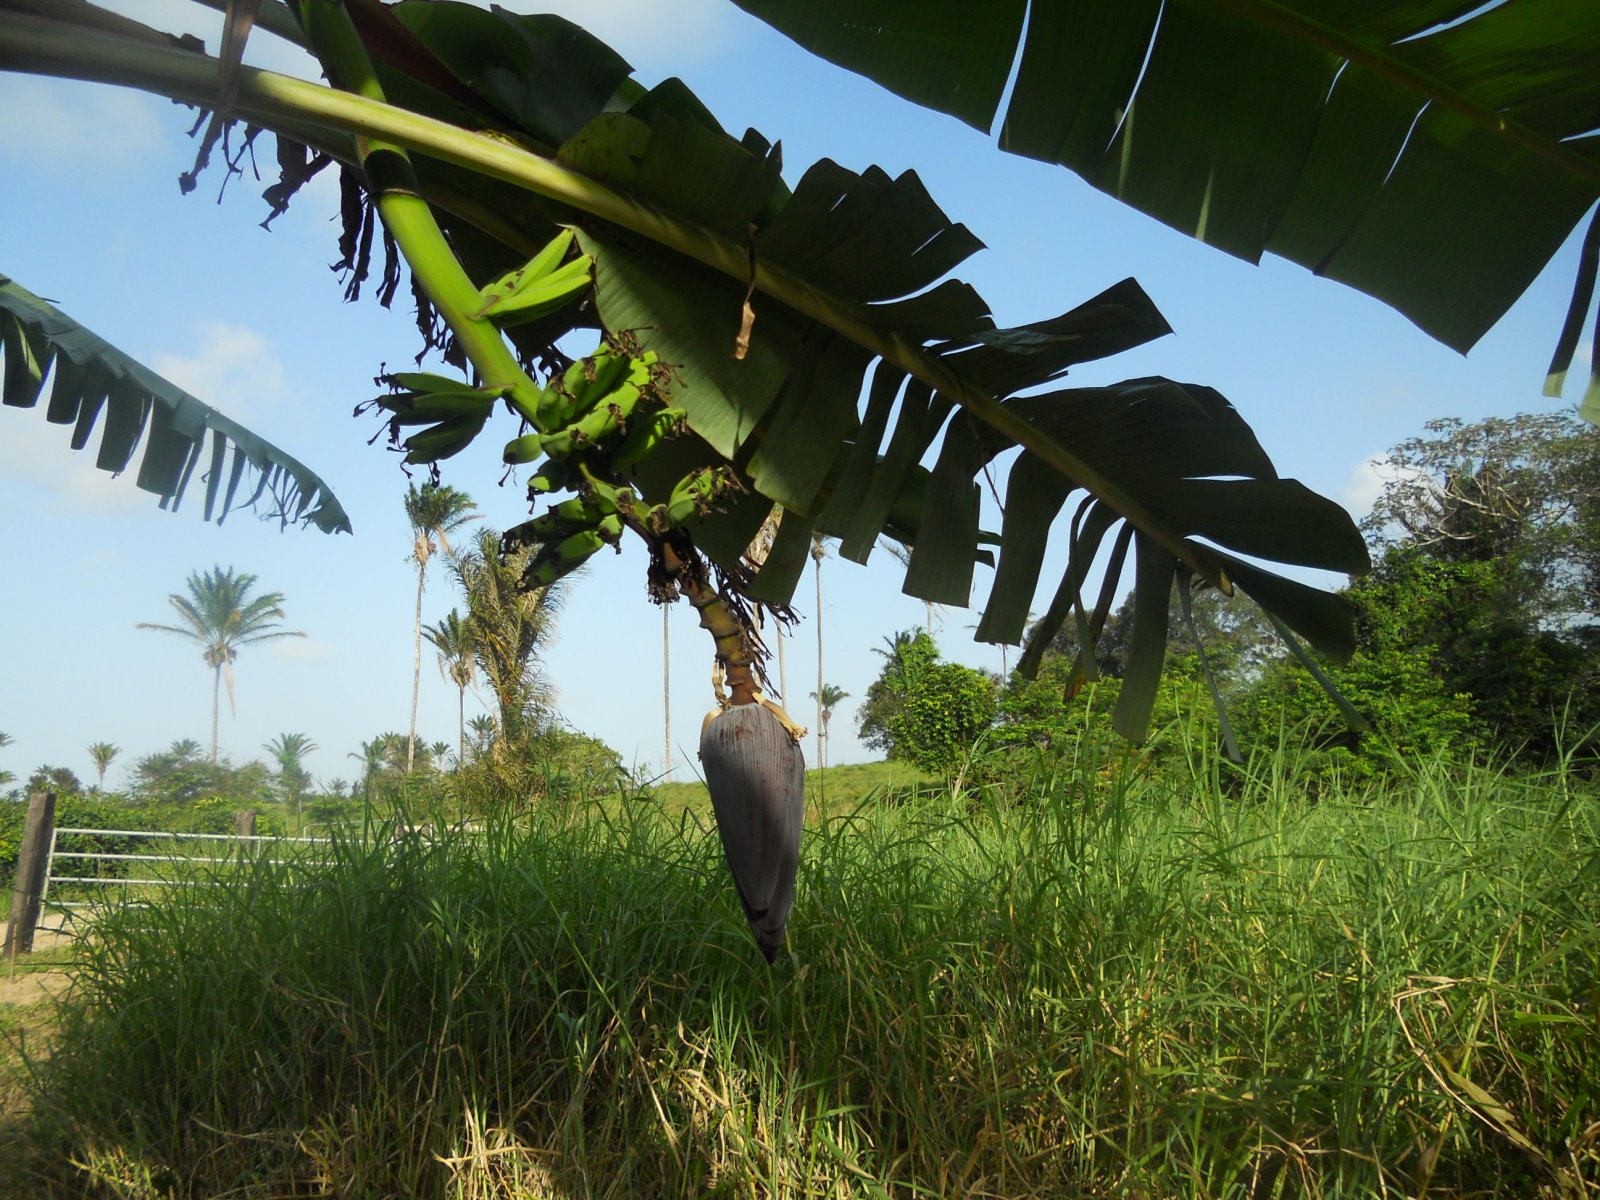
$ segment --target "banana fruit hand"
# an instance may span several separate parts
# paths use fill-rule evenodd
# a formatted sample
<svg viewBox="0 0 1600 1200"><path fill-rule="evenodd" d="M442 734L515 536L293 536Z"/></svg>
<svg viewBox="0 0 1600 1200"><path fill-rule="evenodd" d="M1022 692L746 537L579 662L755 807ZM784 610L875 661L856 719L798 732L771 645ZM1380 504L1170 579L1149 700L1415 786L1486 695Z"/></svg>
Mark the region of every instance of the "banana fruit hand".
<svg viewBox="0 0 1600 1200"><path fill-rule="evenodd" d="M484 288L480 294L481 306L472 316L506 326L528 323L553 313L577 300L591 286L593 259L585 254L564 262L574 240L572 230L564 230L526 264Z"/></svg>
<svg viewBox="0 0 1600 1200"><path fill-rule="evenodd" d="M405 450L407 464L434 463L460 452L482 431L496 400L507 393L507 388L477 388L463 380L424 372L404 372L379 376L379 382L389 384L391 392L375 397L371 403L388 413L390 440ZM428 426L401 441L400 430L405 426Z"/></svg>

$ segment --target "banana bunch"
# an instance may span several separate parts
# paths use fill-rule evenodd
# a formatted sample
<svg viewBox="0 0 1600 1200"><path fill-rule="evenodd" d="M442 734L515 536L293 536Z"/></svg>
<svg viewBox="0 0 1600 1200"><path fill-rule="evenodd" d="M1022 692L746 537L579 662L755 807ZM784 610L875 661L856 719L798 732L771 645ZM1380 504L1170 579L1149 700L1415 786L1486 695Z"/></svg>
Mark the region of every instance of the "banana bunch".
<svg viewBox="0 0 1600 1200"><path fill-rule="evenodd" d="M586 468L576 496L551 505L545 513L507 532L504 544L540 546L524 571L523 582L526 587L546 587L578 567L605 546L617 546L625 526L658 537L696 517L709 513L720 499L741 486L731 468L720 466L695 469L678 482L665 502L646 505L631 488L605 481Z"/></svg>
<svg viewBox="0 0 1600 1200"><path fill-rule="evenodd" d="M620 451L631 433L634 444L627 449L633 462L642 457L683 418L682 410L665 410L646 419L644 410L658 402L655 386L658 360L652 351L636 357L619 346L606 345L591 356L577 361L558 379L552 379L543 390L535 410L536 424L544 431L527 434L509 441L502 458L507 465L532 462L544 455L561 462L581 451L596 451L618 466L627 464L610 458L610 450ZM663 413L676 412L676 420L661 420Z"/></svg>
<svg viewBox="0 0 1600 1200"><path fill-rule="evenodd" d="M676 483L663 502L650 504L624 482L622 472L686 429L686 411L666 406L662 397L668 369L653 352L641 351L629 335L612 336L593 354L575 362L545 385L536 404L537 430L508 441L501 456L507 465L538 462L528 486L531 501L549 493L574 492L505 535L505 547L537 546L523 576L524 587L545 587L572 571L605 546L616 546L625 527L653 538L711 511L726 494L741 488L736 473L726 466L696 468Z"/></svg>
<svg viewBox="0 0 1600 1200"><path fill-rule="evenodd" d="M506 393L507 388L477 388L462 380L423 372L404 372L379 376L393 391L374 398L373 404L389 413L390 441L406 449L406 463L419 464L436 462L454 455L466 447L483 428L497 399ZM400 429L408 426L427 426L401 440Z"/></svg>
<svg viewBox="0 0 1600 1200"><path fill-rule="evenodd" d="M484 288L480 292L481 306L473 315L476 319L487 319L500 326L511 326L531 322L557 311L578 299L590 286L593 262L590 256L584 254L564 262L574 240L572 230L563 230L526 264Z"/></svg>

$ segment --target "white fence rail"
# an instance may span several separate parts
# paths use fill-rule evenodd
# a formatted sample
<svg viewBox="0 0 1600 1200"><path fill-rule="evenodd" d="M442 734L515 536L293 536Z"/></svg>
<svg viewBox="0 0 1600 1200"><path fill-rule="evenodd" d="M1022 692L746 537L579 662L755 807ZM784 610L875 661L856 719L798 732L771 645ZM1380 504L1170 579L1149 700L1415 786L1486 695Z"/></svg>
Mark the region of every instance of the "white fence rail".
<svg viewBox="0 0 1600 1200"><path fill-rule="evenodd" d="M18 859L4 951L7 958L31 950L35 931L42 929L63 932L74 911L103 906L111 896L119 896L117 904L145 908L158 901L159 889L200 887L217 880L219 870L242 862L243 852L267 847L306 848L330 844L327 838L255 835L253 813L235 814L241 830L233 833L195 833L54 826L54 793L41 793L32 797ZM85 838L132 840L133 845L109 849L74 849ZM319 861L313 853L252 860L280 866ZM151 896L141 898L127 889L151 888ZM47 912L60 916L57 925L44 924Z"/></svg>
<svg viewBox="0 0 1600 1200"><path fill-rule="evenodd" d="M224 866L238 863L238 855L217 856L164 853L125 853L63 850L59 848L62 837L84 836L141 839L154 843L226 843L238 849L253 845L326 844L328 839L248 834L223 834L68 827L53 828L40 902L42 910L65 911L92 907L104 901L51 899L51 883L70 886L145 887L197 886L213 881L205 877L177 877L171 874L112 875L57 873L57 863L68 861L179 864L187 866ZM272 865L287 865L295 860L274 858L265 860ZM131 906L148 906L151 901L124 901Z"/></svg>

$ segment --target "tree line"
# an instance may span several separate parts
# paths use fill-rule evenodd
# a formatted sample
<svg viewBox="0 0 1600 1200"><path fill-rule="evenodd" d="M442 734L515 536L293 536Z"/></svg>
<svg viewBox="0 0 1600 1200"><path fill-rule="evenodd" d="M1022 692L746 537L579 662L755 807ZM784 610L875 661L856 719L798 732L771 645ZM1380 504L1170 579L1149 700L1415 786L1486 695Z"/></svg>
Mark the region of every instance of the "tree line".
<svg viewBox="0 0 1600 1200"><path fill-rule="evenodd" d="M1313 656L1312 663L1370 724L1370 731L1353 734L1310 672L1288 653L1258 609L1206 587L1170 608L1167 672L1157 719L1208 711L1216 699L1215 737L1249 747L1278 745L1286 736L1344 769L1365 773L1403 756L1448 752L1499 755L1533 766L1576 754L1595 762L1594 736L1600 723L1600 434L1564 412L1475 421L1442 418L1391 450L1380 464L1385 486L1363 525L1375 568L1344 591L1356 614L1358 649L1346 665ZM886 639L885 666L859 711L861 737L868 745L938 773L952 773L978 749L1042 749L1104 718L1126 669L1133 624L1132 598L1106 616L1099 638L1088 643L1071 623L1051 640L1036 677L999 679L941 659L934 640L920 629Z"/></svg>

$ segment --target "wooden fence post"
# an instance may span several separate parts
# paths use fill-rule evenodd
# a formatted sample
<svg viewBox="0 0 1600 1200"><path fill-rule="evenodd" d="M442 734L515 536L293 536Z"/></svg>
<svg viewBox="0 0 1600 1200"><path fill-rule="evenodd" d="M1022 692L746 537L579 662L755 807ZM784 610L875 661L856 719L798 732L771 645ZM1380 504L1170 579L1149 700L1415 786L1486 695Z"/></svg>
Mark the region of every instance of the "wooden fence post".
<svg viewBox="0 0 1600 1200"><path fill-rule="evenodd" d="M47 875L56 804L56 792L34 792L30 797L25 827L20 845L4 947L4 957L14 961L19 954L31 952Z"/></svg>
<svg viewBox="0 0 1600 1200"><path fill-rule="evenodd" d="M234 813L234 835L241 838L255 837L256 829L256 810L239 810Z"/></svg>

